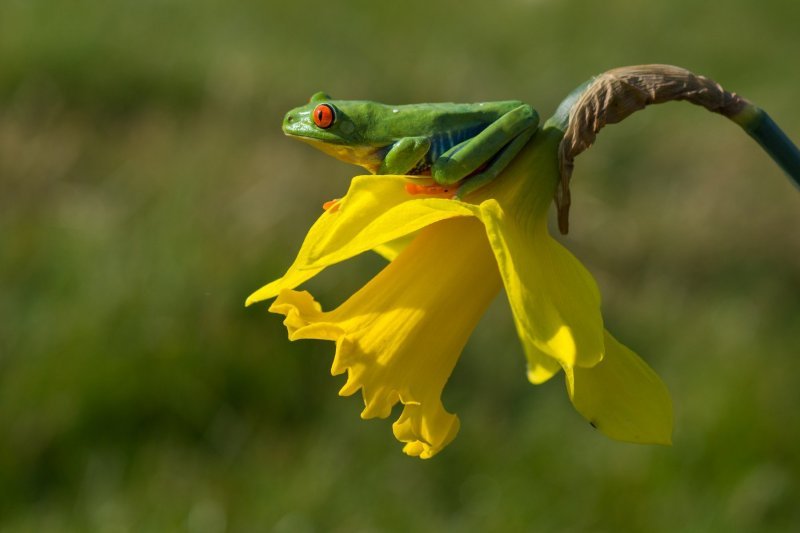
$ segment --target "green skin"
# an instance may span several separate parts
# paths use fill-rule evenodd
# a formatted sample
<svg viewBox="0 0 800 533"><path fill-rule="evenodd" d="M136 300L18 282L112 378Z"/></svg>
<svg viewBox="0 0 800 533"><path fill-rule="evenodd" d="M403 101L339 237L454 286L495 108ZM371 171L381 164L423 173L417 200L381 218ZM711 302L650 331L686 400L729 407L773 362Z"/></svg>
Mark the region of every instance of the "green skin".
<svg viewBox="0 0 800 533"><path fill-rule="evenodd" d="M332 100L326 93L315 93L308 104L289 111L283 121L283 130L285 134L299 139L343 161L361 166L374 174L429 175L438 186L454 185L454 197L461 198L492 181L519 152L537 131L539 116L533 108L519 101L510 101L469 104L441 103L390 106L368 101ZM314 121L313 113L318 104L326 104L334 110L334 120L328 128L320 128Z"/></svg>

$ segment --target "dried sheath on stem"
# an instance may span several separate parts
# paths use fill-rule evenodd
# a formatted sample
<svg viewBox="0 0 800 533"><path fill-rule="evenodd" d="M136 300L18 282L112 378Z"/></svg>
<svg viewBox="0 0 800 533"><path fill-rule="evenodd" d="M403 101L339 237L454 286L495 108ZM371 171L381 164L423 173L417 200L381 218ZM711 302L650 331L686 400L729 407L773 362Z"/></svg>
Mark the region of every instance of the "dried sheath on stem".
<svg viewBox="0 0 800 533"><path fill-rule="evenodd" d="M561 180L555 196L560 231L565 235L568 231L568 218L570 203L569 183L573 169L575 157L591 146L600 130L608 124L618 123L633 113L650 105L673 101L686 101L727 117L738 124L761 145L800 187L800 152L765 112L737 94L727 91L714 81L679 67L655 64L624 67L610 70L590 80L577 89L563 102L553 119L565 133L559 148L559 161Z"/></svg>

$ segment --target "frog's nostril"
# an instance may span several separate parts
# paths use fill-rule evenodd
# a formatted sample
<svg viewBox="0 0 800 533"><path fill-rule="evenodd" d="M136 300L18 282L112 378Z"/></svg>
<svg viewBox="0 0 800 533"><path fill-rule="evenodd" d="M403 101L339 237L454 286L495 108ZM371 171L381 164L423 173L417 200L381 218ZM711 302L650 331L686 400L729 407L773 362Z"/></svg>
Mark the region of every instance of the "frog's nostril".
<svg viewBox="0 0 800 533"><path fill-rule="evenodd" d="M291 116L291 115L287 117L287 123L290 123L294 121L294 116Z"/></svg>

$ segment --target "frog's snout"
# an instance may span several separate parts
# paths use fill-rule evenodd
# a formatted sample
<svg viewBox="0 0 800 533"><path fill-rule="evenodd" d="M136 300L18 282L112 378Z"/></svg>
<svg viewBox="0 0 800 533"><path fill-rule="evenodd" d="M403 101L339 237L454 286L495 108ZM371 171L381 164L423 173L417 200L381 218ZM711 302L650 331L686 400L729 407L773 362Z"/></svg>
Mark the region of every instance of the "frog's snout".
<svg viewBox="0 0 800 533"><path fill-rule="evenodd" d="M292 133L295 128L299 125L300 119L297 113L293 112L290 112L285 115L283 122L282 127L283 132L287 134Z"/></svg>

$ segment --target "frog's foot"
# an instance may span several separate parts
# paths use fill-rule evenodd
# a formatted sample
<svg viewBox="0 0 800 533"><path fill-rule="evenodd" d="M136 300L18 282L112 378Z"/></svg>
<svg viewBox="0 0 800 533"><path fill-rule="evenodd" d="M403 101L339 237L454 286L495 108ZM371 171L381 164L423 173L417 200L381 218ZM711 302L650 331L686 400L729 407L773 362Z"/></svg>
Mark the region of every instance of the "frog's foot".
<svg viewBox="0 0 800 533"><path fill-rule="evenodd" d="M323 203L322 207L326 212L330 212L332 213L338 211L340 205L341 199L334 199Z"/></svg>
<svg viewBox="0 0 800 533"><path fill-rule="evenodd" d="M440 185L436 184L428 185L424 185L413 183L406 183L405 188L406 192L411 195L423 195L447 198L449 199L454 197L458 189L457 184L447 185Z"/></svg>

